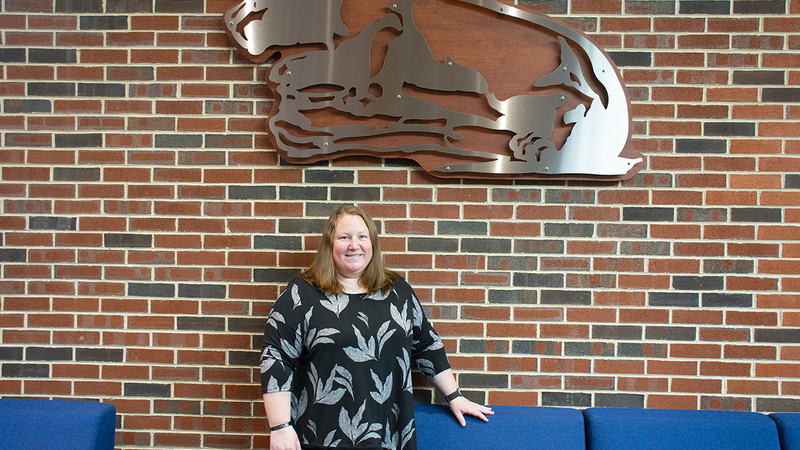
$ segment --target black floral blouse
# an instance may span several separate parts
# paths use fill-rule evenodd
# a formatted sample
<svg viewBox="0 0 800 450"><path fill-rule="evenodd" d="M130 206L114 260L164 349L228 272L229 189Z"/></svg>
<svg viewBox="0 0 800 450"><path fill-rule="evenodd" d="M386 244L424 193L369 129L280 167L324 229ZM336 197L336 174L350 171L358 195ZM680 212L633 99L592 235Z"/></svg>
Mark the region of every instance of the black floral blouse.
<svg viewBox="0 0 800 450"><path fill-rule="evenodd" d="M401 278L388 293L326 295L301 279L294 280L278 298L267 321L261 356L261 381L263 393L290 391L292 395L292 421L304 449L338 448L416 450L411 371L413 362L428 379L450 367L441 339L429 323L411 287Z"/></svg>

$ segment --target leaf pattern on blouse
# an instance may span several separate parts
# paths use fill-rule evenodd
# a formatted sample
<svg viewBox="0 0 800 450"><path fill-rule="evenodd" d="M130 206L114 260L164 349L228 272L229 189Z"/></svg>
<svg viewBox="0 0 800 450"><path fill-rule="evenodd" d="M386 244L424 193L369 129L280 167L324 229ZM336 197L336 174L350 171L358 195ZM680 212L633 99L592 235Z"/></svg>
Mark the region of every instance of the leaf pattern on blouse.
<svg viewBox="0 0 800 450"><path fill-rule="evenodd" d="M332 405L340 401L347 391L354 396L353 389L352 376L349 371L341 366L337 365L333 368L330 375L324 382L319 377L315 366L311 363L310 368L309 376L312 382L312 386L315 386L315 398L314 403L318 403ZM334 390L334 383L344 386Z"/></svg>
<svg viewBox="0 0 800 450"><path fill-rule="evenodd" d="M444 346L440 336L431 330L429 330L429 335L432 341L432 342L424 351L433 351L438 350L444 348Z"/></svg>
<svg viewBox="0 0 800 450"><path fill-rule="evenodd" d="M387 420L385 431L384 439L381 443L381 447L388 449L394 449L398 448L399 440L399 433L397 432L392 433L392 429L391 429L389 421Z"/></svg>
<svg viewBox="0 0 800 450"><path fill-rule="evenodd" d="M340 410L339 421L339 425L340 429L348 438L355 445L368 438L381 438L377 432L383 428L383 425L376 423L361 422L364 411L366 407L366 399L351 419L345 407Z"/></svg>
<svg viewBox="0 0 800 450"><path fill-rule="evenodd" d="M377 348L375 337L371 337L367 341L363 336L359 329L353 324L354 331L359 347L357 348L351 346L344 349L345 353L355 362L365 362L371 360L378 360L382 350L388 340L394 333L396 329L389 329L391 321L386 321L381 326L376 334L377 340Z"/></svg>
<svg viewBox="0 0 800 450"><path fill-rule="evenodd" d="M308 329L313 310L312 306L306 315L305 326L307 330L305 344L306 348L310 349L319 344L331 344L336 342L330 337L339 333L339 330L332 328L325 328L318 331L316 328L312 328Z"/></svg>
<svg viewBox="0 0 800 450"><path fill-rule="evenodd" d="M426 359L421 358L417 360L417 367L423 374L427 378L431 378L436 375L434 366L432 362Z"/></svg>
<svg viewBox="0 0 800 450"><path fill-rule="evenodd" d="M276 349L272 347L268 347L263 350L261 357L261 363L260 368L262 374L265 373L277 362L283 365L283 363L280 352Z"/></svg>
<svg viewBox="0 0 800 450"><path fill-rule="evenodd" d="M402 441L401 448L405 448L410 439L414 437L415 429L414 430L415 419L412 418L403 430L402 433Z"/></svg>
<svg viewBox="0 0 800 450"><path fill-rule="evenodd" d="M366 295L365 298L380 301L384 300L390 296L391 294L395 294L396 296L396 290L392 290L390 291L386 291L386 293L382 293L381 291L377 291L373 293Z"/></svg>
<svg viewBox="0 0 800 450"><path fill-rule="evenodd" d="M387 342L391 337L395 333L396 329L389 329L391 322L387 321L382 324L377 333L378 344L377 353L378 358L380 358L381 353Z"/></svg>
<svg viewBox="0 0 800 450"><path fill-rule="evenodd" d="M334 441L333 439L335 435L338 430L334 429L327 435L323 442L323 446L330 447L334 447L338 446L342 439L338 439Z"/></svg>
<svg viewBox="0 0 800 450"><path fill-rule="evenodd" d="M292 286L291 291L291 297L293 301L293 309L297 309L296 308L301 306L302 304L301 298L299 294L299 288L296 284Z"/></svg>
<svg viewBox="0 0 800 450"><path fill-rule="evenodd" d="M313 329L309 330L306 341L306 345L309 349L319 344L325 344L334 343L333 339L329 337L339 333L339 331L335 329L331 328L327 328L323 329L318 332L314 327Z"/></svg>
<svg viewBox="0 0 800 450"><path fill-rule="evenodd" d="M276 329L279 327L279 324L284 324L286 323L283 315L279 312L273 310L270 314L267 321L267 325L272 327Z"/></svg>
<svg viewBox="0 0 800 450"><path fill-rule="evenodd" d="M412 331L412 325L411 321L407 318L407 304L404 304L403 307L402 312L398 310L395 305L391 305L390 309L391 315L393 319L401 328L405 332L406 336L411 335Z"/></svg>
<svg viewBox="0 0 800 450"><path fill-rule="evenodd" d="M419 327L423 324L424 313L420 303L416 297L412 295L413 313L413 327Z"/></svg>
<svg viewBox="0 0 800 450"><path fill-rule="evenodd" d="M335 314L338 318L342 311L348 306L349 302L349 295L345 294L340 294L336 295L332 294L325 297L327 298L320 301L321 305Z"/></svg>
<svg viewBox="0 0 800 450"><path fill-rule="evenodd" d="M286 391L290 389L291 385L291 380L281 386L279 386L276 378L270 376L268 383L268 390L271 392L277 392Z"/></svg>
<svg viewBox="0 0 800 450"><path fill-rule="evenodd" d="M308 427L309 431L311 431L312 435L316 437L317 431L316 423L313 420L309 420ZM304 443L308 443L307 439Z"/></svg>
<svg viewBox="0 0 800 450"><path fill-rule="evenodd" d="M350 346L344 349L345 352L350 359L356 362L364 362L372 360L377 360L375 341L374 337L370 337L367 342L357 327L353 325L354 332L357 339L358 348Z"/></svg>
<svg viewBox="0 0 800 450"><path fill-rule="evenodd" d="M372 378L378 391L371 391L370 394L371 396L377 403L382 404L390 398L393 385L393 374L389 373L387 377L385 382L382 382L377 374L372 370L370 370Z"/></svg>
<svg viewBox="0 0 800 450"><path fill-rule="evenodd" d="M408 352L404 349L402 349L403 357L397 356L396 359L402 372L403 376L404 383L401 390L412 392L413 390L411 375L411 364Z"/></svg>
<svg viewBox="0 0 800 450"><path fill-rule="evenodd" d="M281 346L288 358L293 359L298 359L302 350L303 342L302 326L298 326L295 331L294 336L294 342L290 342L285 340L286 339L281 339Z"/></svg>
<svg viewBox="0 0 800 450"><path fill-rule="evenodd" d="M291 398L291 406L292 420L295 421L303 414L304 414L308 405L308 389L303 389L299 397L292 393ZM311 426L313 426L313 431L316 436L316 426L313 421L309 421Z"/></svg>

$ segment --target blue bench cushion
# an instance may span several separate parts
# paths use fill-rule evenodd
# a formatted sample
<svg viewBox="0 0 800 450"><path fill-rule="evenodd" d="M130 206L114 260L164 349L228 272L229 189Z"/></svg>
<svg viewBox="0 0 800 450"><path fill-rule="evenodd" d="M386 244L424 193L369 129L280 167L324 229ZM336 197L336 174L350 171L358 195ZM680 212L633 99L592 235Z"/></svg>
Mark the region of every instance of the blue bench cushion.
<svg viewBox="0 0 800 450"><path fill-rule="evenodd" d="M475 418L467 417L467 425L463 428L458 424L446 405L415 404L415 413L418 450L485 450L489 449L540 450L585 450L583 415L579 410L565 408L510 406L491 406L495 414L489 417L489 422L485 423Z"/></svg>
<svg viewBox="0 0 800 450"><path fill-rule="evenodd" d="M796 413L774 413L769 415L775 422L777 426L782 450L800 450L800 414Z"/></svg>
<svg viewBox="0 0 800 450"><path fill-rule="evenodd" d="M114 405L95 402L0 398L0 448L33 450L38 449L81 450L114 450L115 419L116 411Z"/></svg>
<svg viewBox="0 0 800 450"><path fill-rule="evenodd" d="M781 450L775 423L764 414L748 412L693 410L638 409L623 408L588 408L584 413L586 430L587 446L593 450L687 450L691 449L712 450Z"/></svg>

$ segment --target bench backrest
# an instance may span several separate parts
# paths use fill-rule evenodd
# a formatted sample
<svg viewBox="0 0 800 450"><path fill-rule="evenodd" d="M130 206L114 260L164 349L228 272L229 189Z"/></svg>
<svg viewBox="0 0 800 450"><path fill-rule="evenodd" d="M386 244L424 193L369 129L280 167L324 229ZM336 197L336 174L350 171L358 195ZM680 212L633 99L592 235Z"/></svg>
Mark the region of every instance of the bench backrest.
<svg viewBox="0 0 800 450"><path fill-rule="evenodd" d="M11 399L0 399L0 449L30 450L39 449L80 450L113 450L116 420L116 410L112 404L93 402L28 399Z"/></svg>
<svg viewBox="0 0 800 450"><path fill-rule="evenodd" d="M467 425L462 429L445 405L416 404L415 411L418 450L485 450L489 449L540 450L585 450L584 429L583 416L579 410L566 408L514 406L491 406L495 413L486 423L471 417L467 417Z"/></svg>
<svg viewBox="0 0 800 450"><path fill-rule="evenodd" d="M686 450L690 449L709 450L781 450L776 424L767 416L760 413L748 412L697 410L634 409L623 408L590 408L584 411L587 445L591 450Z"/></svg>
<svg viewBox="0 0 800 450"><path fill-rule="evenodd" d="M777 426L782 450L800 450L800 414L796 413L773 413L768 416L774 420Z"/></svg>

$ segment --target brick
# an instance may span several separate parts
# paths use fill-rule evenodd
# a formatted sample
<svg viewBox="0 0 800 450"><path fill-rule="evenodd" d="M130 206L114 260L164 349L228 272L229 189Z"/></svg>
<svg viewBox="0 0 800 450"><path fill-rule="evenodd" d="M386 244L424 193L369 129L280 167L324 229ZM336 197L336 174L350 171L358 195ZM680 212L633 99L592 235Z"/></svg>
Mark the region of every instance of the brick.
<svg viewBox="0 0 800 450"><path fill-rule="evenodd" d="M12 129L21 130L25 129L25 118L21 116L7 116L0 119L0 128L5 129ZM15 162L20 163L24 156L19 152L7 152L6 155L18 155L18 156ZM13 161L7 156L3 156L7 163L8 162ZM37 129L36 125L33 123L29 125L33 129ZM34 121L37 119L29 119L29 124L32 120ZM70 119L64 119L65 122Z"/></svg>
<svg viewBox="0 0 800 450"><path fill-rule="evenodd" d="M554 358L541 358L539 373L590 373L590 360L573 358L568 359Z"/></svg>
<svg viewBox="0 0 800 450"><path fill-rule="evenodd" d="M63 396L69 396L71 393L71 382L67 381L38 381L30 380L25 383L24 393L28 395Z"/></svg>
<svg viewBox="0 0 800 450"><path fill-rule="evenodd" d="M649 52L619 51L612 51L608 53L617 67L651 67L652 63L652 56Z"/></svg>
<svg viewBox="0 0 800 450"><path fill-rule="evenodd" d="M778 385L776 381L760 380L740 380L732 379L727 381L728 388L728 392L732 394L770 395L778 395Z"/></svg>
<svg viewBox="0 0 800 450"><path fill-rule="evenodd" d="M768 291L777 290L777 279L750 277L734 277L730 276L727 281L727 288L730 290L741 290L745 291L752 290L766 290Z"/></svg>
<svg viewBox="0 0 800 450"><path fill-rule="evenodd" d="M143 185L128 185L128 197L131 198L174 198L174 186L162 186L150 184Z"/></svg>
<svg viewBox="0 0 800 450"><path fill-rule="evenodd" d="M752 294L717 293L703 293L703 307L729 307L748 308L753 306Z"/></svg>
<svg viewBox="0 0 800 450"><path fill-rule="evenodd" d="M768 360L775 360L777 355L776 347L772 346L746 345L726 345L724 355L726 359L745 359Z"/></svg>
<svg viewBox="0 0 800 450"><path fill-rule="evenodd" d="M62 64L77 63L77 51L73 49L33 48L29 50L29 62L32 63Z"/></svg>
<svg viewBox="0 0 800 450"><path fill-rule="evenodd" d="M707 93L707 98L711 101L717 102L724 101L731 101L754 102L758 101L758 94L756 90L745 88L711 88Z"/></svg>
<svg viewBox="0 0 800 450"><path fill-rule="evenodd" d="M669 313L665 310L650 310L628 309L621 309L619 312L619 323L632 323L636 324L641 323L669 323ZM651 300L651 306L653 303Z"/></svg>
<svg viewBox="0 0 800 450"><path fill-rule="evenodd" d="M45 168L29 167L4 167L2 170L2 179L5 181L49 181L50 177L49 169Z"/></svg>
<svg viewBox="0 0 800 450"><path fill-rule="evenodd" d="M75 187L71 185L30 185L29 190L29 195L33 197L69 198L75 198Z"/></svg>
<svg viewBox="0 0 800 450"><path fill-rule="evenodd" d="M666 326L645 326L645 339L660 340L691 341L695 340L697 335L697 329L690 327Z"/></svg>
<svg viewBox="0 0 800 450"><path fill-rule="evenodd" d="M6 363L2 365L2 376L12 378L10 377L19 378L48 378L50 375L50 366L47 364L22 364Z"/></svg>
<svg viewBox="0 0 800 450"><path fill-rule="evenodd" d="M7 79L19 79L24 80L28 79L50 80L54 79L55 72L53 68L48 66L7 66ZM43 86L56 83L29 83L29 95L33 95L30 89L38 90L36 86ZM23 40L27 40L31 35L25 34L21 36ZM11 39L13 35L7 32L7 38ZM51 41L48 35L43 35L47 41ZM9 41L6 42L7 45L18 45ZM61 86L70 86L66 83L62 83ZM40 93L35 95L42 95Z"/></svg>
<svg viewBox="0 0 800 450"><path fill-rule="evenodd" d="M673 288L680 290L722 290L724 281L722 277L709 276L705 277L685 276L676 276L673 277Z"/></svg>
<svg viewBox="0 0 800 450"><path fill-rule="evenodd" d="M675 244L674 253L677 256L722 256L724 253L724 248L722 243L688 243L684 244Z"/></svg>
<svg viewBox="0 0 800 450"><path fill-rule="evenodd" d="M128 295L133 296L173 297L175 293L175 286L171 284L147 283L130 283L128 286Z"/></svg>
<svg viewBox="0 0 800 450"><path fill-rule="evenodd" d="M742 260L705 260L703 266L704 273L754 273L754 265L752 261Z"/></svg>
<svg viewBox="0 0 800 450"><path fill-rule="evenodd" d="M53 112L68 114L68 113L89 114L98 114L102 113L102 103L98 100L55 100L53 103Z"/></svg>
<svg viewBox="0 0 800 450"><path fill-rule="evenodd" d="M52 246L53 241L52 234L48 233L6 233L5 235L6 245L15 246Z"/></svg>
<svg viewBox="0 0 800 450"><path fill-rule="evenodd" d="M748 226L706 226L704 234L704 238L712 240L753 240L755 236L755 231L754 227Z"/></svg>
<svg viewBox="0 0 800 450"><path fill-rule="evenodd" d="M798 368L798 364L786 363L756 363L755 372L755 376L761 378L787 377L791 377L791 374Z"/></svg>
<svg viewBox="0 0 800 450"><path fill-rule="evenodd" d="M163 215L188 216L197 216L201 215L201 202L191 202L187 201L183 202L172 202L174 201L165 202L157 201L153 203L153 209L156 214Z"/></svg>
<svg viewBox="0 0 800 450"><path fill-rule="evenodd" d="M733 328L717 329L705 328L707 329L700 329L700 336L701 340L716 341L750 341L750 332L745 329L737 329Z"/></svg>
<svg viewBox="0 0 800 450"><path fill-rule="evenodd" d="M594 361L595 367L595 373L602 373L625 374L643 374L645 370L645 362L638 360L623 360L619 359L609 360L604 360L600 359ZM613 378L609 380L609 389L614 389Z"/></svg>
<svg viewBox="0 0 800 450"><path fill-rule="evenodd" d="M103 46L103 37L101 33L89 32L71 32L67 33L58 33L56 36L56 45L63 47L99 47ZM59 73L75 73L74 71L58 68ZM98 77L96 76L92 79L102 79L102 76ZM66 77L58 77L62 79Z"/></svg>
<svg viewBox="0 0 800 450"><path fill-rule="evenodd" d="M90 379L94 380L86 384L93 384L96 380L100 378L100 365L65 363L67 364L56 364L58 363L52 365L53 378L75 378Z"/></svg>
<svg viewBox="0 0 800 450"><path fill-rule="evenodd" d="M201 269L197 268L159 267L154 271L155 275L154 276L156 281L200 281L202 278L202 273Z"/></svg>
<svg viewBox="0 0 800 450"><path fill-rule="evenodd" d="M710 379L706 378L700 379L690 378L692 379L674 378L672 382L672 391L675 392L700 393L722 393L722 380L716 379Z"/></svg>
<svg viewBox="0 0 800 450"><path fill-rule="evenodd" d="M643 207L623 207L623 220L628 221L643 221L647 222L656 221L675 221L675 210L671 208Z"/></svg>
<svg viewBox="0 0 800 450"><path fill-rule="evenodd" d="M754 330L754 338L755 342L793 343L797 343L800 342L800 332L793 329L777 329L759 328Z"/></svg>
<svg viewBox="0 0 800 450"><path fill-rule="evenodd" d="M565 356L614 356L615 348L614 344L609 343L571 342L565 343L564 352Z"/></svg>

